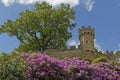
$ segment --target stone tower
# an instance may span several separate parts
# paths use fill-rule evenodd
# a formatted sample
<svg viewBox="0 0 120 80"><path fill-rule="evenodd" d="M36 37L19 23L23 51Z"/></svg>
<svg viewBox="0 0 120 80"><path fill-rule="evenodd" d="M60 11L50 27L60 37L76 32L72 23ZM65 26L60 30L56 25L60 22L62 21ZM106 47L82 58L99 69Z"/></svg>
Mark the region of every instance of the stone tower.
<svg viewBox="0 0 120 80"><path fill-rule="evenodd" d="M79 29L79 36L80 44L79 48L84 52L82 53L94 53L94 29L90 26L86 27L84 26L83 25L81 29Z"/></svg>

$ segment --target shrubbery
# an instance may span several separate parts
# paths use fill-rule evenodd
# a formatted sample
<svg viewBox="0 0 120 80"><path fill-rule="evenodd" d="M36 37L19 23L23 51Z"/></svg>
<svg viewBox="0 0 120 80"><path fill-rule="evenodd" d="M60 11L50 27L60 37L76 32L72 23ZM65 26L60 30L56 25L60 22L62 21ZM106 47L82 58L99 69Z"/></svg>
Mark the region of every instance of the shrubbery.
<svg viewBox="0 0 120 80"><path fill-rule="evenodd" d="M89 62L88 61L80 60L79 59L75 57L71 59L69 58L65 58L61 60L56 59L52 58L49 56L44 54L39 53L32 55L33 56L26 54L25 57L25 61L27 62L25 62L28 66L27 71L26 69L28 79L33 80L33 79L38 80L42 80L40 79L45 80L117 80L117 79L120 75L120 66L117 66L111 63L106 62L102 62L93 64L89 64Z"/></svg>
<svg viewBox="0 0 120 80"><path fill-rule="evenodd" d="M13 53L8 54L4 53L3 52L0 56L0 80L18 80L16 79L20 80L24 80L25 78L25 76L22 76L26 73L25 70L25 65L23 65L24 60L23 57L17 54Z"/></svg>
<svg viewBox="0 0 120 80"><path fill-rule="evenodd" d="M100 57L95 59L91 62L93 63L104 62L108 62L108 59L105 57Z"/></svg>
<svg viewBox="0 0 120 80"><path fill-rule="evenodd" d="M0 74L5 75L7 78L4 77L4 79L0 77L1 79L2 80L10 80L10 73L11 74L15 77L12 79L16 80L16 79L20 80L117 80L120 75L120 66L117 66L111 63L107 62L102 62L91 64L90 65L89 61L81 60L76 57L70 58L65 58L60 60L58 59L53 58L45 54L37 53L35 54L25 54L24 57L18 58L14 58L16 59L11 62L14 64L8 63L10 64L3 64L2 67L1 65L2 69L0 72ZM10 68L3 67L4 65L10 66ZM5 69L7 72L6 74L4 71ZM18 63L15 62L18 60ZM9 75L6 75L8 73ZM16 75L16 76L14 75L15 73ZM15 79L14 78L17 78Z"/></svg>

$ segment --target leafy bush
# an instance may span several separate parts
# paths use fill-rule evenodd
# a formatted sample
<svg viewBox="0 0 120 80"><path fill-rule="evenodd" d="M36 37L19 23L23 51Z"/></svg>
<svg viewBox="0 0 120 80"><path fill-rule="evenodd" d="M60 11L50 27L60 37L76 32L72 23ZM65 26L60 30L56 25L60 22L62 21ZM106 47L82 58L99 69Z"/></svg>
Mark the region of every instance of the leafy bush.
<svg viewBox="0 0 120 80"><path fill-rule="evenodd" d="M108 59L105 57L100 57L95 59L91 62L93 63L104 62L108 62Z"/></svg>
<svg viewBox="0 0 120 80"><path fill-rule="evenodd" d="M38 53L38 54L33 55L31 56L27 54L25 56L25 60L26 60L25 64L27 64L28 68L26 69L27 75L26 74L27 78L28 79L34 80L32 79L39 80L63 80L61 79L66 78L67 74L67 71L65 71L62 61L52 58L47 55Z"/></svg>
<svg viewBox="0 0 120 80"><path fill-rule="evenodd" d="M42 80L40 79L45 80L117 80L120 75L120 66L113 65L112 63L104 62L97 63L93 64L89 64L89 62L88 61L80 60L79 59L75 57L71 59L69 58L65 58L61 60L56 59L52 58L49 56L44 54L39 53L32 55L33 56L26 54L25 56L25 60L26 60L25 64L27 64L28 68L26 69L26 73L27 79L34 80L32 79L37 80Z"/></svg>
<svg viewBox="0 0 120 80"><path fill-rule="evenodd" d="M12 80L10 79L14 80L12 79L17 80L17 79L22 80L26 78L24 77L23 76L23 75L25 71L24 72L25 68L22 63L23 63L24 59L23 60L22 56L18 56L18 54L13 53L5 54L7 53L2 53L0 56L0 80Z"/></svg>
<svg viewBox="0 0 120 80"><path fill-rule="evenodd" d="M69 58L66 57L66 58L59 60L61 59L56 59L49 56L45 54L38 53L34 54L26 54L23 56L18 55L14 54L8 54L2 53L4 54L0 55L0 80L117 80L119 78L120 74L120 66L115 65L109 62L101 62L92 64L91 65L89 61L83 60L78 59L77 57Z"/></svg>
<svg viewBox="0 0 120 80"><path fill-rule="evenodd" d="M92 65L90 65L91 70L95 73L91 74L95 76L93 77L96 77L96 80L117 80L119 78L120 74L120 66L117 66L111 63L105 62L99 62L101 63L96 63Z"/></svg>

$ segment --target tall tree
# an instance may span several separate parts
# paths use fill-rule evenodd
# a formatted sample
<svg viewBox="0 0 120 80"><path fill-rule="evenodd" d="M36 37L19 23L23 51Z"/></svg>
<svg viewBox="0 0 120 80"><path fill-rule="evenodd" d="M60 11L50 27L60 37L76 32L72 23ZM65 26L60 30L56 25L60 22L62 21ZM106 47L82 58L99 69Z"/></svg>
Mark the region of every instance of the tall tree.
<svg viewBox="0 0 120 80"><path fill-rule="evenodd" d="M52 5L49 4L45 2L44 2L40 4L38 3L37 2L32 10L27 10L23 12L20 13L18 18L15 20L10 20L10 19L6 21L2 26L1 24L0 33L8 33L9 36L16 36L19 41L20 41L20 45L18 49L20 49L24 51L29 51L29 50L33 51L37 51L39 50L44 51L46 49L55 49L62 48L66 47L66 43L68 39L72 36L70 30L71 30L75 27L76 23L74 22L75 16L75 11L68 5L61 4L61 6L56 8L53 8Z"/></svg>

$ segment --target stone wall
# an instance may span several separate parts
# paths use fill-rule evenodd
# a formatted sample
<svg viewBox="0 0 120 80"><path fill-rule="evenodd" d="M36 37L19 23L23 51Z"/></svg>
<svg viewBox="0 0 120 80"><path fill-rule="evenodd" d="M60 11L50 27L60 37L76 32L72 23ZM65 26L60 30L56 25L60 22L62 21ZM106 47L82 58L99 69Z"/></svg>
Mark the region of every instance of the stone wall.
<svg viewBox="0 0 120 80"><path fill-rule="evenodd" d="M52 57L60 59L67 57L71 58L76 57L80 58L81 59L86 59L91 60L97 57L98 56L94 54L96 53L82 53L82 50L78 49L70 50L63 50L51 49L47 49L49 50L45 50L44 53L50 55Z"/></svg>

